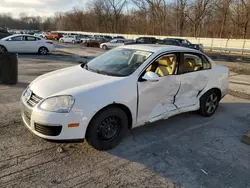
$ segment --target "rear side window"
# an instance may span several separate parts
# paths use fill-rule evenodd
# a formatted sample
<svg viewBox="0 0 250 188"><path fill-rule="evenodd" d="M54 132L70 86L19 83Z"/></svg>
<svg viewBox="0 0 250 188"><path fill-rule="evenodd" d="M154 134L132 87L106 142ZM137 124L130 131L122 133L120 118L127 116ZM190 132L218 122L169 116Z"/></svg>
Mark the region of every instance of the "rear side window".
<svg viewBox="0 0 250 188"><path fill-rule="evenodd" d="M163 42L163 44L170 45L176 45L176 42L171 40L167 40Z"/></svg>
<svg viewBox="0 0 250 188"><path fill-rule="evenodd" d="M26 39L28 41L36 41L36 38L34 37L27 36Z"/></svg>
<svg viewBox="0 0 250 188"><path fill-rule="evenodd" d="M184 55L183 61L180 63L178 71L178 74L183 74L198 71L206 70L211 69L211 65L207 58L200 54L193 54L186 53L182 54Z"/></svg>

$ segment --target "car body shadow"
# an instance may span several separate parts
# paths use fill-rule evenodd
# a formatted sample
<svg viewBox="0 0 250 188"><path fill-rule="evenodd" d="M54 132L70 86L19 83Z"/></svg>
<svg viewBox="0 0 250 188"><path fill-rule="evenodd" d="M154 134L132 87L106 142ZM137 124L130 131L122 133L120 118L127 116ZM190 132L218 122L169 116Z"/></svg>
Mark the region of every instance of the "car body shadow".
<svg viewBox="0 0 250 188"><path fill-rule="evenodd" d="M0 80L0 87L2 85L10 87L21 88L27 88L29 84L30 83L22 82L18 82L15 84L2 84Z"/></svg>
<svg viewBox="0 0 250 188"><path fill-rule="evenodd" d="M46 63L46 62L50 63L52 61L68 62L77 63L87 62L96 57L94 56L81 56L70 54L52 53L47 55L29 54L19 54L18 57L20 59L26 59L39 61L39 59L41 63Z"/></svg>
<svg viewBox="0 0 250 188"><path fill-rule="evenodd" d="M250 110L250 103L222 103L214 116L207 118L200 117L196 112L188 113L175 116L167 120L155 122L149 125L131 130L128 135L118 147L107 152L113 155L128 161L142 165L146 169L174 182L181 186L188 187L229 187L247 187L250 183L249 174L250 168L248 160L249 152L249 147L240 141L241 136L250 128Z"/></svg>

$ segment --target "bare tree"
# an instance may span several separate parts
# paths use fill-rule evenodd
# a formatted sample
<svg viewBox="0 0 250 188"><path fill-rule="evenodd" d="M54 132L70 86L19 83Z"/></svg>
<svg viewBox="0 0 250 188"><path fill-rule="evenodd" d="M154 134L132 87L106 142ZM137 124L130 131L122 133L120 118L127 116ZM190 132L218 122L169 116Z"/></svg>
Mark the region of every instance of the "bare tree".
<svg viewBox="0 0 250 188"><path fill-rule="evenodd" d="M186 20L186 14L188 2L188 0L177 0L177 5L176 9L177 15L177 31L178 31L180 32L176 32L181 36L183 36L184 28L184 24Z"/></svg>
<svg viewBox="0 0 250 188"><path fill-rule="evenodd" d="M186 15L191 22L192 22L193 26L193 35L194 37L198 37L199 34L198 31L202 23L202 22L206 16L212 8L212 3L211 5L212 0L195 0L190 6L189 10L190 10Z"/></svg>
<svg viewBox="0 0 250 188"><path fill-rule="evenodd" d="M226 25L230 12L230 6L232 2L232 0L218 0L214 2L216 13L218 15L218 19L220 24L219 37L220 38L224 37L224 33Z"/></svg>

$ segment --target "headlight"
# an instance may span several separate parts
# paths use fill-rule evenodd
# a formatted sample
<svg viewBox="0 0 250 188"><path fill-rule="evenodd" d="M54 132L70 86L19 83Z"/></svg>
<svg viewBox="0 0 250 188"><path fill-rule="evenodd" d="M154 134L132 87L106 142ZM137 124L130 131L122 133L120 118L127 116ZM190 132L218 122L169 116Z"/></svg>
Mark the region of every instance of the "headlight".
<svg viewBox="0 0 250 188"><path fill-rule="evenodd" d="M28 101L30 98L32 94L32 92L29 87L27 88L26 89L23 93L23 97L25 101Z"/></svg>
<svg viewBox="0 0 250 188"><path fill-rule="evenodd" d="M62 113L68 113L70 111L73 106L75 101L73 97L71 96L55 96L57 97L53 97L45 99L40 105L39 107L44 110L53 112Z"/></svg>

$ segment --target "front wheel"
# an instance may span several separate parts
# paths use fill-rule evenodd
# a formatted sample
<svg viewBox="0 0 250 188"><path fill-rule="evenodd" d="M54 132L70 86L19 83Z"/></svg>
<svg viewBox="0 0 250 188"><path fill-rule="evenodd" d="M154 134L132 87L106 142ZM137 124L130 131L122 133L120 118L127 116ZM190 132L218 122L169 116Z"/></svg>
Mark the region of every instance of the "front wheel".
<svg viewBox="0 0 250 188"><path fill-rule="evenodd" d="M104 45L101 47L105 50L107 50L109 48L105 45Z"/></svg>
<svg viewBox="0 0 250 188"><path fill-rule="evenodd" d="M93 147L98 150L108 150L113 148L117 146L121 141L128 129L128 120L127 116L123 110L118 108L112 108L114 107L105 109L97 114L92 120L88 127L86 135L86 139L89 144Z"/></svg>
<svg viewBox="0 0 250 188"><path fill-rule="evenodd" d="M47 55L48 53L48 49L45 47L40 47L38 51L39 54L42 55Z"/></svg>
<svg viewBox="0 0 250 188"><path fill-rule="evenodd" d="M7 51L7 50L4 46L0 46L0 54L8 52Z"/></svg>
<svg viewBox="0 0 250 188"><path fill-rule="evenodd" d="M213 115L218 107L219 101L220 101L218 92L215 91L215 90L211 90L209 91L202 96L200 100L200 109L199 111L202 116L209 117Z"/></svg>
<svg viewBox="0 0 250 188"><path fill-rule="evenodd" d="M76 43L74 39L72 42L74 45Z"/></svg>

